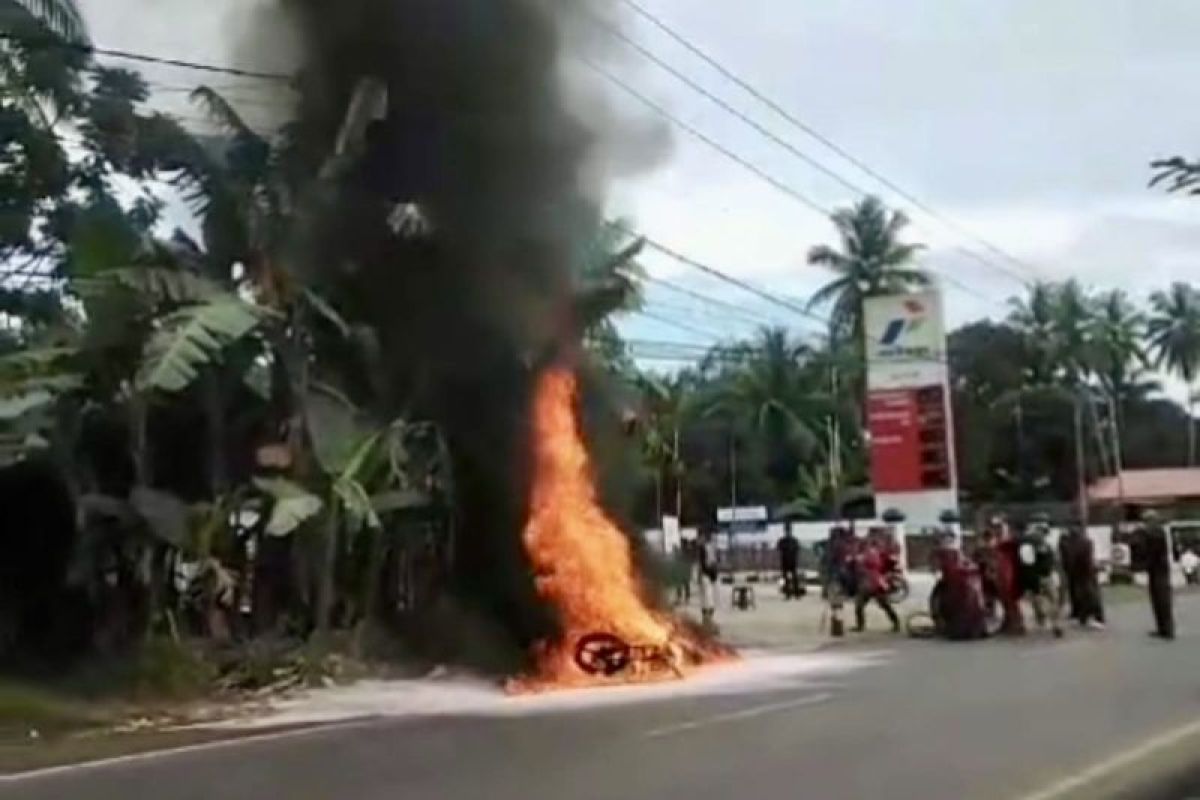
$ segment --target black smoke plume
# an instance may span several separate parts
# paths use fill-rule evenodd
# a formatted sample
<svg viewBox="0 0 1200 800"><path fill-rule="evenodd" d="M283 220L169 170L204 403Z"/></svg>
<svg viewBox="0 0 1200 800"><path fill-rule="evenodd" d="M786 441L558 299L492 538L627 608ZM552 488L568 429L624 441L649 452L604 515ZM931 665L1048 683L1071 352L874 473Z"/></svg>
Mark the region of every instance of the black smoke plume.
<svg viewBox="0 0 1200 800"><path fill-rule="evenodd" d="M292 262L334 290L343 308L377 331L383 361L379 384L379 415L413 413L434 418L444 427L452 451L457 512L457 592L519 649L548 632L551 622L537 604L520 541L527 491L529 393L536 368L578 332L572 330L573 265L599 224L604 178L624 160L639 167L662 151L662 138L616 124L599 96L583 98L569 89L568 46L604 57L603 33L579 21L578 8L611 12L604 2L582 0L273 0L242 27L240 56L262 62L290 58L299 76L292 153L316 180L305 199L308 218L292 238ZM368 109L367 119L346 125L350 106ZM353 142L339 159L329 160L339 143Z"/></svg>

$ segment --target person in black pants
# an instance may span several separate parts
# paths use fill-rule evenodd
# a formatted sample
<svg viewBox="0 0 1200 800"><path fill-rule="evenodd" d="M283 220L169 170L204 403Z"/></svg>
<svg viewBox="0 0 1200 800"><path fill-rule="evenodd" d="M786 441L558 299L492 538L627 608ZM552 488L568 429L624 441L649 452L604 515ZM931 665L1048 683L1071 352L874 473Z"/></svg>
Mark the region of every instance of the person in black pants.
<svg viewBox="0 0 1200 800"><path fill-rule="evenodd" d="M858 580L856 588L855 607L855 630L861 633L865 628L865 610L868 603L875 602L883 611L892 625L894 633L900 631L900 621L888 598L886 581L883 570L883 555L876 541L869 539L860 544L857 559Z"/></svg>
<svg viewBox="0 0 1200 800"><path fill-rule="evenodd" d="M1102 596L1100 590L1092 540L1080 526L1072 526L1060 539L1060 561L1066 581L1068 593L1071 603L1071 615L1080 625L1102 629L1105 620Z"/></svg>
<svg viewBox="0 0 1200 800"><path fill-rule="evenodd" d="M1143 541L1150 599L1156 627L1152 635L1168 640L1175 639L1172 590L1170 580L1170 547L1166 531L1159 521L1157 513L1152 510L1144 514L1141 535Z"/></svg>
<svg viewBox="0 0 1200 800"><path fill-rule="evenodd" d="M778 540L776 545L778 553L780 569L783 581L783 595L785 599L799 598L803 595L799 574L799 562L800 546L798 541L791 531L787 530L783 536Z"/></svg>

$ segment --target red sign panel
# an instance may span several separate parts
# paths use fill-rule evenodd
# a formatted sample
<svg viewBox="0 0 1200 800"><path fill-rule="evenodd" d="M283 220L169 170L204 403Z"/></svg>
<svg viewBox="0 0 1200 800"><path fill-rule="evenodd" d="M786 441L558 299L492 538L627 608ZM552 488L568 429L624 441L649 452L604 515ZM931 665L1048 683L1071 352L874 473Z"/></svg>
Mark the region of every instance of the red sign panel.
<svg viewBox="0 0 1200 800"><path fill-rule="evenodd" d="M920 388L871 391L868 398L868 425L871 436L871 469L873 489L877 492L912 492L951 488L951 482L945 393L940 385Z"/></svg>

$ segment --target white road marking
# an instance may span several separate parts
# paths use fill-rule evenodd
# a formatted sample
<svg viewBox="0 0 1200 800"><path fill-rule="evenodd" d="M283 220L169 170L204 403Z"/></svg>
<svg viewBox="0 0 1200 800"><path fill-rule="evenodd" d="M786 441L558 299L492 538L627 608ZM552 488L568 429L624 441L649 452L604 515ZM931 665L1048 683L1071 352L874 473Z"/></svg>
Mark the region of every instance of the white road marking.
<svg viewBox="0 0 1200 800"><path fill-rule="evenodd" d="M379 720L370 718L315 725L291 730L261 733L144 752L29 770L0 776L0 785L29 781L81 771L88 771L144 762L186 754L225 749L258 742L305 737L325 732L338 731L367 726Z"/></svg>
<svg viewBox="0 0 1200 800"><path fill-rule="evenodd" d="M1019 800L1055 800L1122 769L1158 751L1169 747L1191 736L1200 734L1200 719L1167 731L1133 748L1114 755L1064 779L1058 781L1034 793L1023 796Z"/></svg>
<svg viewBox="0 0 1200 800"><path fill-rule="evenodd" d="M717 724L743 720L793 708L816 705L827 701L834 696L830 693L820 693L793 700L751 707L741 710L648 730L643 734L644 738L658 738Z"/></svg>

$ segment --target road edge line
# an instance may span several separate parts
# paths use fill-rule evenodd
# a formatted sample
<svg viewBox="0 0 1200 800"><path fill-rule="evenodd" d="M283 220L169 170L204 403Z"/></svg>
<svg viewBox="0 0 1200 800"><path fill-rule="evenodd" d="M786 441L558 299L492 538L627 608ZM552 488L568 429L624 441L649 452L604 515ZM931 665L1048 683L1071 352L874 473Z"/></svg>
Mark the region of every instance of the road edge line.
<svg viewBox="0 0 1200 800"><path fill-rule="evenodd" d="M1039 790L1020 796L1019 800L1055 800L1082 789L1111 774L1176 745L1190 737L1200 735L1200 718L1165 731L1134 747L1114 754L1072 775L1062 778Z"/></svg>
<svg viewBox="0 0 1200 800"><path fill-rule="evenodd" d="M13 784L41 779L74 772L95 770L201 752L231 748L242 745L275 740L304 737L326 732L334 732L368 726L381 718L372 716L303 726L303 727L254 733L209 741L126 754L26 770L0 775L0 785ZM233 732L237 729L227 729Z"/></svg>

